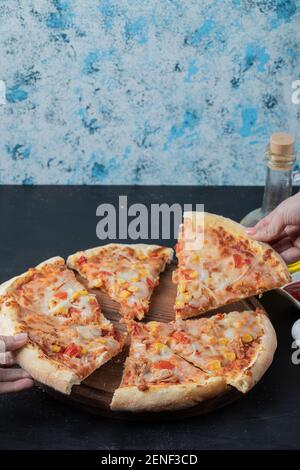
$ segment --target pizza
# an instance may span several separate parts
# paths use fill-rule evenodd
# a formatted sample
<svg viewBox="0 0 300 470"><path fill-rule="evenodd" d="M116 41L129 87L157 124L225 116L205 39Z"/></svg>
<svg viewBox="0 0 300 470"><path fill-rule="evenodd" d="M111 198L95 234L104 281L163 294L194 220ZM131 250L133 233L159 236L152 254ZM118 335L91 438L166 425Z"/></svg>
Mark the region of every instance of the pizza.
<svg viewBox="0 0 300 470"><path fill-rule="evenodd" d="M36 380L66 394L71 393L71 389L74 384L78 384L95 370L120 352L124 344L126 335L118 331L114 325L104 317L95 295L90 294L76 278L72 270L68 269L62 258L58 257L46 261L34 268L30 269L24 274L4 283L0 288L0 334L5 335L13 335L26 332L30 340L21 350L16 353L16 361L22 367Z"/></svg>
<svg viewBox="0 0 300 470"><path fill-rule="evenodd" d="M178 260L178 268L173 274L173 280L177 287L177 295L175 304L176 318L188 318L235 301L255 295L285 285L290 279L290 275L286 265L279 255L269 245L253 240L247 235L243 226L229 219L209 213L204 213L203 223L196 212L186 212L184 216L184 221L179 230L179 238L176 247L176 253Z"/></svg>
<svg viewBox="0 0 300 470"><path fill-rule="evenodd" d="M102 247L95 248L79 252L69 257L67 261L68 266L78 272L83 278L87 280L89 288L99 288L120 304L120 315L125 319L142 319L149 308L149 303L154 287L159 283L159 275L165 268L166 264L171 262L173 255L172 249L156 245L134 244L136 245L116 244L109 244Z"/></svg>
<svg viewBox="0 0 300 470"><path fill-rule="evenodd" d="M147 326L152 336L162 343L167 345L175 353L207 373L221 376L226 379L226 383L245 393L259 380L271 363L277 346L276 334L270 321L263 310L257 308L256 311L245 311L241 312L235 311L228 313L218 313L208 318L202 318L194 320L177 320L171 323L149 322Z"/></svg>
<svg viewBox="0 0 300 470"><path fill-rule="evenodd" d="M170 323L152 322L144 324L132 324L131 329L131 347L125 366L121 384L114 394L111 406L112 410L149 411L156 411L186 408L225 392L231 386L244 393L250 390L270 366L277 346L276 334L268 318L262 310L233 312L227 314L219 313L211 317L194 320L179 320Z"/></svg>
<svg viewBox="0 0 300 470"><path fill-rule="evenodd" d="M146 323L131 323L131 345L129 355L126 360L122 380L120 387L115 390L111 405L111 410L118 410L138 412L145 411L156 411L181 409L189 407L222 393L226 388L226 383L222 377L212 377L174 353L169 347L152 337Z"/></svg>

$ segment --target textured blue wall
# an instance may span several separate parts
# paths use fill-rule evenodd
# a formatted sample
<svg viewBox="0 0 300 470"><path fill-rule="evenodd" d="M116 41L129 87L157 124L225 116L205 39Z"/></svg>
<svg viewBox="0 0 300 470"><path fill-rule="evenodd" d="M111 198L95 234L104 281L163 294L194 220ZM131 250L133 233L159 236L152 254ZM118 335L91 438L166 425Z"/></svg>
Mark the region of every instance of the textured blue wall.
<svg viewBox="0 0 300 470"><path fill-rule="evenodd" d="M263 182L263 152L269 135L276 130L289 130L296 134L300 116L300 107L291 103L291 83L300 76L299 59L300 4L297 0L29 0L0 0L0 79L5 80L7 104L0 107L0 183L50 184L257 184Z"/></svg>

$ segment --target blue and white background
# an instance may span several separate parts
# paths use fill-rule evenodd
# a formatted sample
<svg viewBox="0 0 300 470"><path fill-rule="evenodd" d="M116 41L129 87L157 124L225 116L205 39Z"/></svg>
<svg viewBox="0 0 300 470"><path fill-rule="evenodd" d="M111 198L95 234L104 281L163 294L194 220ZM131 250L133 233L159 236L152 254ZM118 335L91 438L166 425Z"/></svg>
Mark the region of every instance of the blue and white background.
<svg viewBox="0 0 300 470"><path fill-rule="evenodd" d="M0 184L6 184L232 184L262 184L264 180L263 153L270 134L279 130L289 131L299 137L300 105L291 104L292 81L300 78L300 1L295 0L0 0L0 78L6 84L6 104L0 106Z"/></svg>

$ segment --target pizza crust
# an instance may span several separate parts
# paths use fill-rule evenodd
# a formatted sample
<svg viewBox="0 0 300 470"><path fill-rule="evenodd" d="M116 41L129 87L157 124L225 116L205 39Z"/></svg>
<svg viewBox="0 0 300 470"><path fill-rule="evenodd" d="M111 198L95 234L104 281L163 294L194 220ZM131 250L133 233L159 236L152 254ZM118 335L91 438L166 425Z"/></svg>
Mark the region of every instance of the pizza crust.
<svg viewBox="0 0 300 470"><path fill-rule="evenodd" d="M11 279L5 282L0 285L0 296L3 295L8 294L11 287L16 287L27 279L29 275L28 270L26 272ZM65 263L64 259L61 257L57 256L44 261L38 265L34 268L39 270L46 266L47 265L64 265Z"/></svg>
<svg viewBox="0 0 300 470"><path fill-rule="evenodd" d="M17 364L29 373L33 379L51 387L60 392L70 395L72 386L80 383L82 379L78 377L75 372L68 368L47 357L38 346L31 342L28 342L25 346L16 352L13 353ZM22 330L18 321L17 308L9 305L3 299L0 314L0 331L2 335L9 336L13 336L23 331Z"/></svg>
<svg viewBox="0 0 300 470"><path fill-rule="evenodd" d="M220 394L226 391L227 387L225 381L219 377L208 379L205 383L199 384L195 383L167 385L153 385L146 391L141 391L135 386L121 387L115 391L111 405L112 410L139 412L151 411L155 412L171 410L177 410L187 408L195 405L203 401L211 399Z"/></svg>
<svg viewBox="0 0 300 470"><path fill-rule="evenodd" d="M272 363L274 354L277 347L277 340L275 331L267 315L263 313L259 315L262 326L264 332L261 338L257 354L254 360L250 366L232 379L228 378L227 383L236 388L243 393L248 392L262 377Z"/></svg>
<svg viewBox="0 0 300 470"><path fill-rule="evenodd" d="M121 244L111 243L105 245L76 252L75 254L71 255L67 258L67 264L70 268L74 269L76 264L77 259L84 254L88 256L95 256L100 255L101 251L113 248L121 248L125 247L135 249L143 252L146 257L152 251L156 249L163 248L168 251L169 255L169 262L172 260L174 253L172 248L164 247L160 245L136 244Z"/></svg>

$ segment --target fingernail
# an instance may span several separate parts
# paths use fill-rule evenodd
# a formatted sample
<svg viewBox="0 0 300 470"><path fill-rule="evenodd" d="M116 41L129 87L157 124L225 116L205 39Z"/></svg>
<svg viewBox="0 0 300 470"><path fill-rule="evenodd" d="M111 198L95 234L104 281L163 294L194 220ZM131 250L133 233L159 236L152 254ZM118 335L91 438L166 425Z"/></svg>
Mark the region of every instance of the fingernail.
<svg viewBox="0 0 300 470"><path fill-rule="evenodd" d="M28 338L28 335L25 333L21 333L14 336L15 341L19 342L23 341Z"/></svg>
<svg viewBox="0 0 300 470"><path fill-rule="evenodd" d="M250 227L246 229L246 233L250 235L252 235L256 233L257 231L255 227Z"/></svg>

